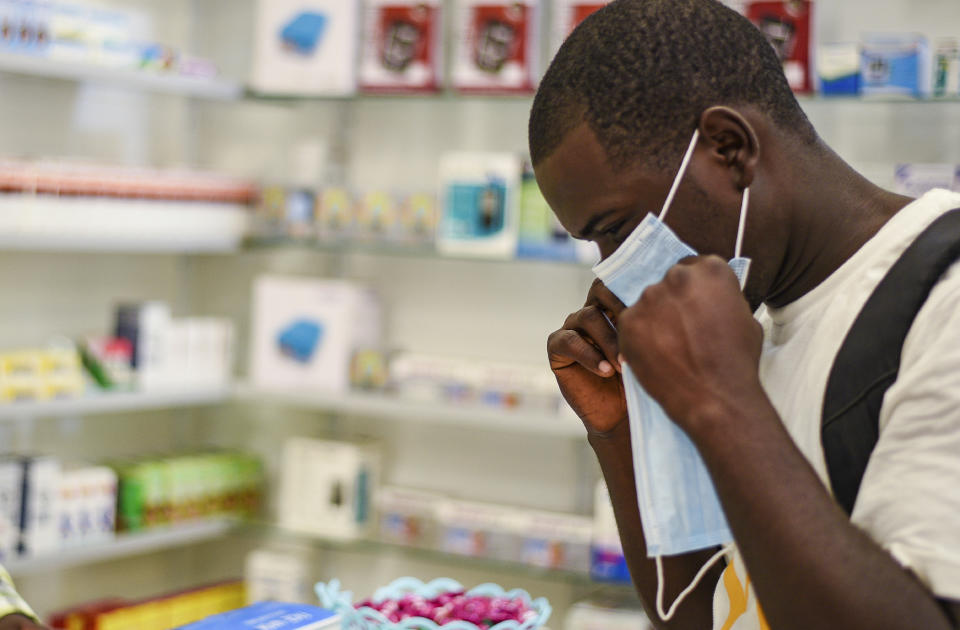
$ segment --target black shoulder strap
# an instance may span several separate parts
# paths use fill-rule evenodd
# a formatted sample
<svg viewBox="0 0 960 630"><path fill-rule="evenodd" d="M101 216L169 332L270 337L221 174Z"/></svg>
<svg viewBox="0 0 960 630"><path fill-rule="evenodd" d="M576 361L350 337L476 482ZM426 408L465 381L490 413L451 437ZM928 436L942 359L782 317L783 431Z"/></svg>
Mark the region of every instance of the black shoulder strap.
<svg viewBox="0 0 960 630"><path fill-rule="evenodd" d="M865 304L847 335L831 369L824 400L821 431L822 443L834 496L849 515L852 511L864 472L879 435L879 416L885 392L897 380L903 344L915 318L933 287L949 267L960 258L960 208L940 216L913 242L881 281Z"/></svg>

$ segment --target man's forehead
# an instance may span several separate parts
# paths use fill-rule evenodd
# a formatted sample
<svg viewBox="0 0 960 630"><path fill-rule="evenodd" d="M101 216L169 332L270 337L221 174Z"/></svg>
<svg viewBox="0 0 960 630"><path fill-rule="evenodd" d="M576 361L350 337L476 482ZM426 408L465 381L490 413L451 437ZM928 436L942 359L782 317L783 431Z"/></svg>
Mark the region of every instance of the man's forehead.
<svg viewBox="0 0 960 630"><path fill-rule="evenodd" d="M545 197L565 228L576 235L592 215L632 203L638 183L636 169L615 170L610 164L606 152L589 125L583 123L570 131L555 151L535 167L538 182Z"/></svg>

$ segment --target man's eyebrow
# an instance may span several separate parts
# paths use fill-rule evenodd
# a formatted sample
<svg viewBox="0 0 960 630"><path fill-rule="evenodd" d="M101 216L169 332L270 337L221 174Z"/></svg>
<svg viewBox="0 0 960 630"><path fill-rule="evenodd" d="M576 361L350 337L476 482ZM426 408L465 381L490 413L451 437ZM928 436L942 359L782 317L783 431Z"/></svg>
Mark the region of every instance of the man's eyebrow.
<svg viewBox="0 0 960 630"><path fill-rule="evenodd" d="M588 240L595 230L599 223L617 211L616 209L609 209L593 216L582 229L578 234L573 237L582 240Z"/></svg>

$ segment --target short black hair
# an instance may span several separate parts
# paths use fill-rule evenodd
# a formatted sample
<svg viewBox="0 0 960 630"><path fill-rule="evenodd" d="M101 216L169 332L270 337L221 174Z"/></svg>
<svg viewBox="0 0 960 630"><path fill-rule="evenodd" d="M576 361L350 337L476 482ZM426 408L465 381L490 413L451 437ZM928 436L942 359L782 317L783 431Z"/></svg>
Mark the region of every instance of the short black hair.
<svg viewBox="0 0 960 630"><path fill-rule="evenodd" d="M712 105L753 105L769 115L776 124L795 133L804 143L815 143L817 136L790 88L774 48L749 20L715 0L616 0L585 19L566 40L548 68L535 97L529 121L529 146L534 166L551 155L575 127L586 121L604 148L610 164L619 170L641 159L660 168L678 161L704 110Z"/></svg>

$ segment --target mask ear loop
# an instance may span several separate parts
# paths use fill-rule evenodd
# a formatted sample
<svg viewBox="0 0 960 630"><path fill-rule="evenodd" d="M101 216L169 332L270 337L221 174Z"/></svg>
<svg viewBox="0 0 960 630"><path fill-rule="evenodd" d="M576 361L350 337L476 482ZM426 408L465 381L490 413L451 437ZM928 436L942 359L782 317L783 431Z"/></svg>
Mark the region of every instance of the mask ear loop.
<svg viewBox="0 0 960 630"><path fill-rule="evenodd" d="M657 578L658 582L656 600L657 612L661 620L668 621L672 619L681 603L697 586L710 568L722 558L733 550L735 544L731 543L722 548L715 554L708 561L698 572L692 581L677 597L670 607L668 611L664 612L663 603L663 599L664 595L663 590L664 585L662 556L657 556L655 560L657 572Z"/></svg>
<svg viewBox="0 0 960 630"><path fill-rule="evenodd" d="M697 128L694 132L690 143L685 153L678 171L667 197L665 201L658 219L663 222L678 189L690 161L699 138L699 129Z"/></svg>
<svg viewBox="0 0 960 630"><path fill-rule="evenodd" d="M738 230L735 247L734 257L737 258L741 257L741 253L747 215L749 202L749 187L746 187L743 192L742 197Z"/></svg>

